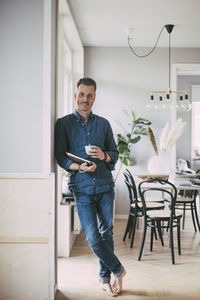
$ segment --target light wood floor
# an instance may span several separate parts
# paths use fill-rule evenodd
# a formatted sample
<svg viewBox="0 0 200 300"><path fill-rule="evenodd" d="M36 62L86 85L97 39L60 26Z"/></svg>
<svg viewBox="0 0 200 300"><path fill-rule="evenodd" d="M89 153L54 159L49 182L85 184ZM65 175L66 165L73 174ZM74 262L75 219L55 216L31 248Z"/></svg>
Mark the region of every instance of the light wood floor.
<svg viewBox="0 0 200 300"><path fill-rule="evenodd" d="M195 233L192 224L190 214L186 218L186 224L181 236L182 244L182 255L178 256L177 249L175 242L175 254L176 264L172 266L170 250L168 246L168 235L165 233L165 247L161 246L159 241L155 241L153 253L149 251L149 234L146 243L146 255L143 256L141 261L137 261L138 252L141 236L141 228L137 232L133 250L129 248L129 239L124 242L122 240L126 224L126 220L115 220L114 229L115 252L118 257L127 270L127 274L124 279L123 288L123 294L117 298L121 300L125 299L138 300L180 300L194 300L200 299L200 232ZM77 236L70 258L58 260L58 286L59 290L55 300L82 300L87 299L89 300L112 299L108 296L104 292L98 289L98 260L89 248L85 241L83 234Z"/></svg>

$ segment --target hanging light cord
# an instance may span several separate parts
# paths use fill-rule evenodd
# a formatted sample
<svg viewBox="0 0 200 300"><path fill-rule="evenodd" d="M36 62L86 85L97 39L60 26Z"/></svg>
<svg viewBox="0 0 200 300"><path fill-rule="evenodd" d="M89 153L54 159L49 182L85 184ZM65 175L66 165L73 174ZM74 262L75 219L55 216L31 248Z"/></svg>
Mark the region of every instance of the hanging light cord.
<svg viewBox="0 0 200 300"><path fill-rule="evenodd" d="M168 87L169 85L169 90L171 90L170 83L171 85L170 75L171 77L171 33L169 33L169 63L168 61L169 65L169 83Z"/></svg>
<svg viewBox="0 0 200 300"><path fill-rule="evenodd" d="M148 53L144 55L140 55L136 53L130 43L130 42L131 39L129 34L128 38L128 44L130 48L134 55L140 58L143 58L149 56L155 49L158 43L163 30L165 27L165 25L164 25L161 30L159 34L156 42L154 47L149 51L151 52L148 52Z"/></svg>

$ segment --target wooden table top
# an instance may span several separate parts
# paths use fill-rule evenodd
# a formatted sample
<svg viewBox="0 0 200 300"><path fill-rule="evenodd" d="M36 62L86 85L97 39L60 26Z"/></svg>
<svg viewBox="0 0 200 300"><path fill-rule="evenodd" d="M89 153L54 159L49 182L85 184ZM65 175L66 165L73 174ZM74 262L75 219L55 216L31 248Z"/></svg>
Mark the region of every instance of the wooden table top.
<svg viewBox="0 0 200 300"><path fill-rule="evenodd" d="M147 179L152 179L157 178L161 179L161 178L165 179L163 178L168 178L169 176L169 174L140 174L136 176L140 177L138 178ZM176 175L176 178L200 178L200 174L185 174L183 175Z"/></svg>

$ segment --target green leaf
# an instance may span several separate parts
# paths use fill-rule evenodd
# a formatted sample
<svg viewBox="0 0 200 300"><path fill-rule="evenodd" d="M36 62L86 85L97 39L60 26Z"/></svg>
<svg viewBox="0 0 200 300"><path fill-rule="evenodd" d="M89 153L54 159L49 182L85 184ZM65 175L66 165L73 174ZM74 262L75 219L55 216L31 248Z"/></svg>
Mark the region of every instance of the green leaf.
<svg viewBox="0 0 200 300"><path fill-rule="evenodd" d="M151 121L148 120L143 118L139 118L134 122L137 124L151 125Z"/></svg>
<svg viewBox="0 0 200 300"><path fill-rule="evenodd" d="M142 137L138 136L135 138L130 140L130 143L134 144L138 142L141 138Z"/></svg>
<svg viewBox="0 0 200 300"><path fill-rule="evenodd" d="M117 134L118 145L121 141L122 142L128 144L128 142L126 138L127 137L122 136L121 134Z"/></svg>
<svg viewBox="0 0 200 300"><path fill-rule="evenodd" d="M128 146L128 143L127 142L123 140L119 140L118 145L124 145Z"/></svg>
<svg viewBox="0 0 200 300"><path fill-rule="evenodd" d="M132 166L134 164L133 160L129 157L125 157L122 161L126 166Z"/></svg>
<svg viewBox="0 0 200 300"><path fill-rule="evenodd" d="M130 152L130 150L127 144L120 143L119 145L118 143L118 147L117 147L120 154L121 155L125 156L129 156Z"/></svg>
<svg viewBox="0 0 200 300"><path fill-rule="evenodd" d="M146 128L136 128L133 133L137 135L139 134L140 135L147 135L147 131Z"/></svg>
<svg viewBox="0 0 200 300"><path fill-rule="evenodd" d="M132 110L131 112L135 123L136 120L136 115L134 111Z"/></svg>

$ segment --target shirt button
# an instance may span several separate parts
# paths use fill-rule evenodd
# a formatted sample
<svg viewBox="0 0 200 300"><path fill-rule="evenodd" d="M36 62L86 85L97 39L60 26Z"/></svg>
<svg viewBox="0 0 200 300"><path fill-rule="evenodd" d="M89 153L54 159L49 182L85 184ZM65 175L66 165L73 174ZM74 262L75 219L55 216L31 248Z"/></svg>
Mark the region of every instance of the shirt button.
<svg viewBox="0 0 200 300"><path fill-rule="evenodd" d="M95 180L95 178L92 179Z"/></svg>
<svg viewBox="0 0 200 300"><path fill-rule="evenodd" d="M90 132L88 132L88 135L90 135Z"/></svg>

